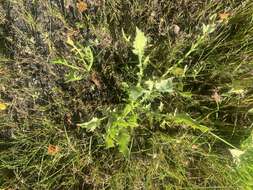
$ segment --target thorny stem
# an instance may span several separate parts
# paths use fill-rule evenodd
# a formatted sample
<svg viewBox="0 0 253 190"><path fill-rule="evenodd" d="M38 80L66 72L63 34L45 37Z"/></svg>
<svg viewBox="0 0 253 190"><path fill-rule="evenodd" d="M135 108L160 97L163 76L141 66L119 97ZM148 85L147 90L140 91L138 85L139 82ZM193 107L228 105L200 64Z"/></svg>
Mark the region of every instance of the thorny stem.
<svg viewBox="0 0 253 190"><path fill-rule="evenodd" d="M139 70L138 76L138 80L137 87L140 87L141 85L142 78L143 74L143 70L142 59L142 55L137 56L139 57L139 65L138 65L140 72Z"/></svg>

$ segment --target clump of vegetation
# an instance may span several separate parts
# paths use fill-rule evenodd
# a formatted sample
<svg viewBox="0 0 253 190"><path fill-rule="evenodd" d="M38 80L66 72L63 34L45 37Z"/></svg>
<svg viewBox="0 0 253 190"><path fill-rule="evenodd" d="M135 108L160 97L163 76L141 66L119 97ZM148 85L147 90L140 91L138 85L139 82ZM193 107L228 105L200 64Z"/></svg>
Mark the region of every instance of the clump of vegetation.
<svg viewBox="0 0 253 190"><path fill-rule="evenodd" d="M253 42L253 4L249 0L220 2L197 0L192 3L185 1L126 1L120 0L102 1L48 1L8 0L0 3L0 54L0 142L0 188L7 189L187 189L209 188L242 189L252 189L252 122Z"/></svg>
<svg viewBox="0 0 253 190"><path fill-rule="evenodd" d="M65 77L67 78L66 82L72 82L76 81L81 80L90 72L93 64L94 59L92 51L90 47L82 47L82 45L75 45L75 44L69 37L66 43L72 47L72 50L77 59L77 62L80 62L82 66L79 66L68 63L68 61L64 59L60 59L53 61L54 64L58 64L63 65L71 69L71 72Z"/></svg>

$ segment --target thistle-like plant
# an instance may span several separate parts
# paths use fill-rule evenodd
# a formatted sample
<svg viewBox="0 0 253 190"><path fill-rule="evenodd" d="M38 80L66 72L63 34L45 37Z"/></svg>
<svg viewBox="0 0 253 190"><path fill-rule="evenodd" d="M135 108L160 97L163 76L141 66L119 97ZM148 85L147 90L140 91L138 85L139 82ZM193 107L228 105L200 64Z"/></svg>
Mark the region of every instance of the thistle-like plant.
<svg viewBox="0 0 253 190"><path fill-rule="evenodd" d="M138 70L137 74L138 80L136 84L124 82L124 89L129 95L127 100L124 105L120 105L114 109L108 112L107 116L104 116L108 119L106 126L105 143L107 148L111 148L117 146L120 152L127 156L129 152L129 148L128 146L131 139L131 135L134 128L138 127L140 119L140 114L144 114L149 110L150 106L149 106L153 99L161 95L161 93L173 93L172 78L164 79L160 79L154 80L153 78L149 78L145 79L145 71L146 67L149 62L149 56L145 56L145 51L147 47L148 43L148 39L142 31L136 28L136 35L133 44L133 48L132 52L138 57L138 65L137 63ZM86 123L80 125L80 126L89 130L94 129L94 125L90 125L91 121L95 121L96 127L100 126L99 119L93 118L92 120Z"/></svg>
<svg viewBox="0 0 253 190"><path fill-rule="evenodd" d="M101 119L97 118L93 118L89 121L85 123L79 124L79 126L93 132L97 127L101 126L102 120L107 120L106 126L105 143L107 148L118 147L120 152L127 156L129 155L129 144L131 140L131 135L134 129L140 125L142 119L141 115L145 115L149 118L154 119L160 122L161 127L165 124L172 124L185 126L203 133L207 133L217 139L223 142L233 148L238 149L231 144L213 133L210 128L200 124L186 113L161 114L164 105L162 101L156 111L152 111L150 106L154 99L159 98L164 93L172 94L174 92L173 85L173 78L165 78L166 74L159 78L153 79L156 77L145 77L145 70L149 62L149 56L144 55L148 44L148 38L144 34L144 33L137 28L136 31L136 35L133 44L133 48L132 52L138 57L138 73L137 71L138 80L135 84L124 82L124 89L129 95L125 104L118 106L112 110L108 110L106 115Z"/></svg>

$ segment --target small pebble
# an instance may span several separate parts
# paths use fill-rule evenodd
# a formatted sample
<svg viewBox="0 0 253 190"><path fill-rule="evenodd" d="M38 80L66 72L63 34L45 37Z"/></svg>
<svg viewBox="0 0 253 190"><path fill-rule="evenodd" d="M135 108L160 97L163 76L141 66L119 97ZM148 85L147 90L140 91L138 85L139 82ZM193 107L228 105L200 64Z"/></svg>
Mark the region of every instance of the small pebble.
<svg viewBox="0 0 253 190"><path fill-rule="evenodd" d="M175 24L171 27L173 27L173 31L175 35L178 35L180 31L180 27L177 25Z"/></svg>

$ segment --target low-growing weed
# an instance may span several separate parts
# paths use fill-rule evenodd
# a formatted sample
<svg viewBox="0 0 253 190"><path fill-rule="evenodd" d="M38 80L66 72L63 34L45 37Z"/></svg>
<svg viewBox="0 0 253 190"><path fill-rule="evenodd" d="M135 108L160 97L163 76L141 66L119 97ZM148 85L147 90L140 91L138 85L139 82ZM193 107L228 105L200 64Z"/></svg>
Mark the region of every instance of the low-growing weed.
<svg viewBox="0 0 253 190"><path fill-rule="evenodd" d="M155 99L161 97L165 94L175 95L173 87L173 78L163 78L169 74L168 70L160 79L154 76L145 77L145 69L150 60L149 61L149 56L145 56L145 50L148 44L148 39L142 31L136 28L136 36L133 43L133 48L132 52L138 57L138 64L137 66L139 70L137 74L138 80L136 84L128 84L127 82L123 82L124 89L128 94L128 98L125 105L120 105L112 110L108 110L107 114L103 119L94 118L86 123L78 124L79 127L85 128L89 131L93 131L101 125L101 120L107 119L108 121L106 125L105 143L107 148L119 147L119 151L126 156L129 155L129 144L131 140L131 135L135 127L141 126L142 118L145 117L149 120L161 121L161 123L173 123L179 125L184 125L189 127L192 129L201 131L203 133L207 133L235 149L237 148L212 132L210 128L200 124L185 113L171 113L161 114L163 102L160 100L160 106L153 110L151 109L151 105ZM198 41L185 56L188 57L206 37L210 33L214 31L214 29L204 25L203 28L203 35L199 37ZM182 63L183 59L178 62Z"/></svg>
<svg viewBox="0 0 253 190"><path fill-rule="evenodd" d="M79 44L75 44L73 40L72 41L70 37L68 37L67 44L72 47L71 51L76 55L76 58L75 63L70 63L65 59L58 59L53 61L54 64L57 64L62 65L69 68L71 70L70 71L66 76L66 81L67 83L70 82L82 80L83 78L87 77L87 74L91 71L93 63L94 63L94 59L92 51L90 47L83 47L83 46Z"/></svg>
<svg viewBox="0 0 253 190"><path fill-rule="evenodd" d="M142 114L150 111L150 106L152 101L157 97L161 96L161 93L173 93L173 85L172 78L166 79L153 79L153 77L149 77L148 79L144 79L145 69L149 61L149 56L145 56L145 50L148 44L148 39L143 32L136 28L136 36L133 43L133 48L132 52L138 57L138 64L137 66L139 70L137 74L138 80L136 84L128 84L127 82L123 82L124 89L128 94L128 99L126 100L126 104L119 106L107 112L109 113L105 116L108 121L105 128L106 128L105 143L107 148L118 146L120 151L126 156L129 154L128 146L131 139L131 134L134 128L139 126L140 118L140 114ZM100 123L98 118L94 118L90 121L79 125L80 126L89 130L90 130L90 122L98 126ZM95 123L92 121L96 121Z"/></svg>

